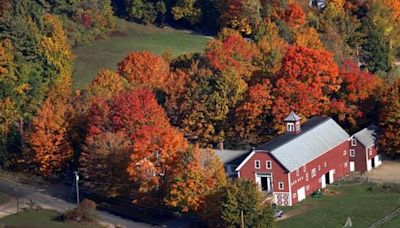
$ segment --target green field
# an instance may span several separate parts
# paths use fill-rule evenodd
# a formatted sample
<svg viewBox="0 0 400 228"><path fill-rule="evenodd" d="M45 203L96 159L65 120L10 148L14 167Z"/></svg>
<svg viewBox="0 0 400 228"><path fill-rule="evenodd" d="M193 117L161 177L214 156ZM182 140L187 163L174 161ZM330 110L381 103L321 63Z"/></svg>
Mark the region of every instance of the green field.
<svg viewBox="0 0 400 228"><path fill-rule="evenodd" d="M127 22L121 19L117 19L117 30L122 32L122 34L105 39L96 41L95 43L72 49L75 56L74 83L74 88L80 88L89 83L101 68L107 68L116 69L118 63L132 50L148 50L158 54L161 54L167 50L171 50L174 55L180 55L186 53L198 52L203 50L209 39L203 35L195 34L185 31L172 29L168 27L164 28L159 28L152 25L146 26Z"/></svg>
<svg viewBox="0 0 400 228"><path fill-rule="evenodd" d="M303 227L322 227L326 228L335 227L343 227L348 217L350 217L354 227L366 227L380 219L390 212L400 207L400 193L391 192L387 193L379 191L371 191L367 190L368 184L343 184L339 186L330 187L337 191L337 195L325 196L319 199L309 198L302 202L294 209L289 213L298 214L285 220L277 222L277 228L283 228L287 227L290 228L294 227L298 228ZM400 219L392 220L393 224L385 224L385 227L400 227L399 223Z"/></svg>
<svg viewBox="0 0 400 228"><path fill-rule="evenodd" d="M13 227L46 228L82 228L86 227L91 228L99 228L102 226L92 225L84 225L70 224L64 223L58 219L60 214L56 212L48 210L42 210L38 211L31 211L21 212L18 214L10 215L6 217L0 219L0 224L1 224Z"/></svg>

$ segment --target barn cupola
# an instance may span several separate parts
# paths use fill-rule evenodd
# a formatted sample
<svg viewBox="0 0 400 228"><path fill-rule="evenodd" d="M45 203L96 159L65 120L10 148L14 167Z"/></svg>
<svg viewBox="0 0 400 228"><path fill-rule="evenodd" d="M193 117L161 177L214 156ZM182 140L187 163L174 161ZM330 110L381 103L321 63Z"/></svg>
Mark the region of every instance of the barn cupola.
<svg viewBox="0 0 400 228"><path fill-rule="evenodd" d="M286 132L289 133L296 134L300 132L301 130L301 126L300 122L301 118L292 111L290 113L284 120L286 128Z"/></svg>

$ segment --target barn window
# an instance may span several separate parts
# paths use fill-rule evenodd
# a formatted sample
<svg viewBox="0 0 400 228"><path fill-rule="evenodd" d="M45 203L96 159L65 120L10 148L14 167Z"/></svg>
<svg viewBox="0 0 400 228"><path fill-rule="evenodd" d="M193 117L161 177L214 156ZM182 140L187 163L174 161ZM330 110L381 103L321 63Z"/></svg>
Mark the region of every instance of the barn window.
<svg viewBox="0 0 400 228"><path fill-rule="evenodd" d="M268 160L267 162L266 160L266 168L268 169L272 169L272 162Z"/></svg>
<svg viewBox="0 0 400 228"><path fill-rule="evenodd" d="M290 132L294 132L294 123L287 123L287 131Z"/></svg>
<svg viewBox="0 0 400 228"><path fill-rule="evenodd" d="M255 169L260 169L261 164L260 166L260 160L255 160Z"/></svg>
<svg viewBox="0 0 400 228"><path fill-rule="evenodd" d="M316 168L313 168L311 171L311 176L312 178L316 176Z"/></svg>
<svg viewBox="0 0 400 228"><path fill-rule="evenodd" d="M357 146L357 142L356 139L352 139L351 142L352 147L353 146Z"/></svg>
<svg viewBox="0 0 400 228"><path fill-rule="evenodd" d="M347 150L344 150L343 152L343 156L345 156L347 154Z"/></svg>
<svg viewBox="0 0 400 228"><path fill-rule="evenodd" d="M281 180L279 183L278 181L278 186L279 190L283 190L284 188L284 184Z"/></svg>
<svg viewBox="0 0 400 228"><path fill-rule="evenodd" d="M355 150L354 149L350 149L350 157L355 157Z"/></svg>

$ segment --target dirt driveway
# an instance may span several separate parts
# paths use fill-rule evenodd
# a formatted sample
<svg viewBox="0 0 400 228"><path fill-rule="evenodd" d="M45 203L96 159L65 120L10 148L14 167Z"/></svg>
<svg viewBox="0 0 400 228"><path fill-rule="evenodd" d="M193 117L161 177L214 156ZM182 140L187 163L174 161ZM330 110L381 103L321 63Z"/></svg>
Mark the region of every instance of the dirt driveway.
<svg viewBox="0 0 400 228"><path fill-rule="evenodd" d="M375 182L396 182L400 183L400 161L396 161L382 160L382 165L368 172L363 173L361 176L363 177L367 177L371 179Z"/></svg>

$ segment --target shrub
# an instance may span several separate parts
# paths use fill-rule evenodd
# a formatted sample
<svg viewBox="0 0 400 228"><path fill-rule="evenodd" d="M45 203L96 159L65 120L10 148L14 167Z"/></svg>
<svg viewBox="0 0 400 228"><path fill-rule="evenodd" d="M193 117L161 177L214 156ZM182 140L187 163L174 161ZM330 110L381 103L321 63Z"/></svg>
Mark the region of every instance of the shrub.
<svg viewBox="0 0 400 228"><path fill-rule="evenodd" d="M63 217L64 221L70 222L91 223L95 223L97 219L96 209L96 205L94 201L88 199L84 199L80 204L79 206L75 208L64 213Z"/></svg>

